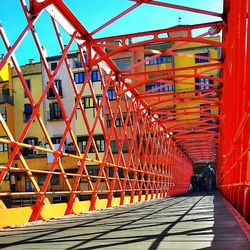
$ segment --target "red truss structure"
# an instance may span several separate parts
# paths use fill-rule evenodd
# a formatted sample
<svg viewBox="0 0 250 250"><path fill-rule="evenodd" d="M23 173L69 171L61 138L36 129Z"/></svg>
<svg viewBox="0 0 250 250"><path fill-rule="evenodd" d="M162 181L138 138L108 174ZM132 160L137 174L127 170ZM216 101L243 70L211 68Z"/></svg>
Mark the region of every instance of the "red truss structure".
<svg viewBox="0 0 250 250"><path fill-rule="evenodd" d="M194 165L209 162L217 166L217 184L221 192L248 222L250 221L250 206L249 123L249 73L247 69L249 58L248 54L249 38L248 14L249 2L241 0L224 0L224 14L172 4L161 1L133 0L133 5L92 31L88 31L62 0L30 1L28 6L24 0L19 0L28 23L14 43L10 44L4 27L0 27L1 38L6 48L6 53L0 63L0 71L10 59L32 108L32 112L19 137L14 136L0 113L0 124L6 134L7 139L0 138L0 143L8 144L12 149L7 162L1 166L0 183L3 183L7 174L21 173L27 177L35 188L32 192L18 191L0 192L1 198L29 196L35 197L34 205L27 208L7 208L0 202L0 222L4 217L13 218L0 224L1 227L92 210L170 196L187 192ZM191 25L181 25L164 29L109 37L95 38L96 34L143 4L181 10L216 17L220 21ZM43 72L48 80L39 97L36 101L25 81L24 73L15 56L16 49L24 42L29 31L31 33L42 63ZM55 69L51 71L35 24L42 14L51 20L61 53L60 58ZM53 143L43 115L40 110L51 88L60 110L64 124L64 129L58 148ZM75 101L72 110L67 110L56 85L56 76L63 66L70 80L68 84L73 93ZM48 169L39 169L23 155L24 148L54 155ZM207 62L200 64L145 68L153 61L164 57L169 58L190 58ZM25 138L35 121L38 125L48 146L46 148L25 143ZM80 148L72 123L75 118L76 113L81 115L82 125L88 135L84 152ZM74 75L74 70L69 60L73 48L85 73L85 79L81 85L77 84ZM190 53L186 48L199 44L213 47L222 54L215 56ZM87 91L93 100L94 120L90 121L82 100ZM91 78L93 69L98 70L103 98L99 98ZM59 176L63 183L64 190L50 190L49 185L53 176ZM103 135L105 148L101 154L95 136L97 129ZM64 194L68 197L67 203L53 204L51 197ZM132 57L130 64L125 67L120 67L115 63L117 58ZM71 137L74 152L65 152L64 144L67 137ZM65 159L75 163L76 171L72 173L65 165ZM43 184L38 183L36 174L46 174ZM91 164L98 165L98 172L94 174L90 171ZM222 40L213 39L209 36L221 33ZM24 214L22 219L17 217L18 211ZM64 41L62 33L67 34L68 41ZM87 188L82 188L81 184L84 179ZM146 88L149 83L159 83ZM194 79L203 79L203 83ZM16 168L15 161L20 163ZM86 197L82 202L80 197ZM116 144L116 151L112 143Z"/></svg>

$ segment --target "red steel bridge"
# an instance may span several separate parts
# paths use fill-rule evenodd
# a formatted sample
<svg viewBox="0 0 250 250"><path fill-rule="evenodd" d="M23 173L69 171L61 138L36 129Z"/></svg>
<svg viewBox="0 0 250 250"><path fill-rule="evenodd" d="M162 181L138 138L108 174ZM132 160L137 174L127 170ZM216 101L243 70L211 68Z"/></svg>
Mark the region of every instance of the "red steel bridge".
<svg viewBox="0 0 250 250"><path fill-rule="evenodd" d="M27 3L19 0L27 22L14 43L10 43L7 30L1 25L0 30L0 38L7 51L0 62L0 71L10 60L15 69L20 82L20 86L25 92L32 109L30 117L19 136L14 135L2 115L0 115L0 124L7 138L0 138L1 143L8 144L11 149L7 162L1 166L0 183L3 183L7 174L21 173L27 177L34 187L34 191L8 191L0 193L0 198L10 197L33 196L35 200L33 206L8 208L0 199L0 227L5 227L94 210L188 193L190 177L194 168L208 162L216 168L217 187L219 191L237 212L242 221L250 223L250 171L249 148L250 108L250 72L247 67L250 63L249 49L250 43L250 29L248 24L249 0L224 0L223 13L215 12L172 4L167 1L145 0L132 0L132 5L92 31L88 31L65 3L61 0L31 0ZM215 17L219 21L190 25L179 25L164 29L107 37L95 36L100 32L144 5L175 9L180 11ZM48 81L39 98L35 100L25 81L25 76L15 56L16 50L23 44L28 33L31 34ZM59 146L55 148L47 128L41 108L51 87L61 111L65 126ZM42 15L52 22L53 28L47 35L55 34L58 44L61 49L61 56L55 69L51 71L40 40L39 28L36 30L36 23ZM75 101L72 109L67 111L55 84L55 79L63 64L69 77L68 85L73 90ZM204 60L208 63L196 65L184 65L146 70L144 66L150 61L166 55L174 57L189 58L196 60ZM33 149L53 155L53 160L47 169L39 169L23 155L23 149ZM76 85L72 66L69 62L69 55L73 47L77 49L78 57L85 73L83 85ZM77 111L81 116L83 125L88 136L84 153L80 149L72 124ZM35 121L38 125L48 146L31 145L23 141ZM220 52L219 56L193 54L181 49L195 43L216 47ZM93 100L95 113L94 121L90 123L81 99L87 88ZM91 81L91 72L94 68L98 70L102 91L102 100L97 99L94 86ZM130 65L122 69L115 64L115 59L126 53L134 56ZM55 175L59 175L64 184L64 190L49 190L50 179ZM97 127L102 131L106 149L101 154L94 138ZM65 194L70 198L65 203L53 204L51 196ZM64 158L77 163L77 171L73 172L64 166ZM67 135L71 138L74 152L66 152L63 148ZM202 84L193 80L197 78L207 79L215 84L208 88L201 88ZM40 186L36 177L39 172L46 175L45 181ZM159 82L163 83L145 91L145 85L151 82ZM94 174L88 170L88 164L98 165L98 172ZM115 140L118 148L116 154L112 151L111 140ZM157 88L174 86L171 91L157 91ZM160 44L172 44L166 48L151 47ZM113 100L108 99L108 92L111 88L114 96ZM103 113L109 116L109 124L108 129ZM219 34L221 40L214 40L209 37ZM81 188L82 178L87 184L87 189ZM124 117L120 120L121 126L117 126L117 116ZM93 150L94 157L90 157L89 148ZM140 53L149 57L136 58ZM127 150L125 154L122 149L125 143ZM80 195L88 197L84 200L79 199ZM16 160L21 164L15 165Z"/></svg>

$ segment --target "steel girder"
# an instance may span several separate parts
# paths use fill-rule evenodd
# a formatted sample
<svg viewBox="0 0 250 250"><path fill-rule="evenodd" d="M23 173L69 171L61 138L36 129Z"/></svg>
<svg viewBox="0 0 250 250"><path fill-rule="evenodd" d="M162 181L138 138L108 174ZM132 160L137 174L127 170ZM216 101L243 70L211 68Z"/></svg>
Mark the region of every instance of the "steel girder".
<svg viewBox="0 0 250 250"><path fill-rule="evenodd" d="M220 190L226 198L249 224L250 220L250 190L249 145L249 102L250 98L249 79L249 72L248 68L249 62L249 27L248 23L249 1L241 1L237 3L234 1L224 0L224 11L227 23L227 29L224 34L224 38L226 46L224 50L225 66L223 70L223 75L226 83L223 88L221 115L221 135L219 143L219 155L220 155L217 174L217 181ZM244 227L249 234L249 225Z"/></svg>
<svg viewBox="0 0 250 250"><path fill-rule="evenodd" d="M23 0L20 1L28 23L13 45L10 44L3 27L1 27L1 37L6 47L6 54L0 62L0 69L11 59L22 86L33 109L30 118L19 137L13 136L1 114L0 123L6 134L7 139L0 138L0 142L7 144L12 148L8 161L1 167L0 182L4 181L5 174L23 172L34 186L34 192L2 192L0 197L15 196L36 196L36 202L31 211L26 209L24 221L11 220L3 226L53 217L156 198L187 192L193 163L202 162L216 162L219 142L221 155L230 155L234 148L227 149L229 144L223 140L220 134L223 129L225 134L231 130L225 126L221 127L220 122L221 117L220 108L224 105L222 113L227 115L230 110L228 103L230 94L225 90L221 101L222 86L229 85L229 70L219 56L207 56L191 53L185 48L190 44L202 44L225 52L230 49L225 37L230 37L243 46L242 39L234 37L232 31L228 29L227 11L223 14L155 1L137 1L130 7L91 32L86 29L62 1L54 0L37 1L30 0L29 8ZM133 10L139 7L143 4L156 5L165 8L171 8L219 17L222 21L200 24L179 26L158 30L110 37L94 38L94 35ZM30 30L41 59L43 69L48 81L38 101L34 99L25 82L24 75L15 57L15 51ZM46 10L51 19L58 42L62 52L55 71L51 72L34 24ZM65 127L59 147L55 149L40 109L51 87L61 111ZM55 84L56 76L64 64L76 102L70 112L66 109ZM204 60L208 63L197 65L161 68L146 68L149 62L162 56L169 56L173 58L192 58L196 60ZM22 151L26 148L53 154L53 160L48 169L38 169L23 156ZM81 86L77 85L74 78L74 71L69 61L69 55L72 44L76 44L78 56L87 77ZM26 144L24 140L34 121L37 121L48 146L47 148ZM84 152L81 152L72 123L78 110L83 121L82 125L87 132L88 138ZM244 200L244 217L249 216L249 193L241 191L248 185L246 180L239 188L231 188L229 193L237 204ZM82 103L87 88L94 102L95 115L93 123L89 122L87 112ZM91 79L91 71L94 67L99 71L102 94L102 100L98 101ZM220 157L219 184L222 192L226 193L223 181L228 179L229 174L224 169L235 169L233 164L228 167ZM126 52L130 58L136 59L136 55L143 55L125 68L121 69L113 62ZM50 180L55 175L59 175L64 185L64 191L49 191ZM67 194L70 200L61 207L51 204L51 195ZM101 155L94 138L98 125L105 141L105 150ZM77 161L77 171L73 174L66 169L63 162L64 157ZM63 147L67 136L71 138L76 153L65 153ZM235 140L243 137L242 133L248 121L248 112L242 121L238 116L240 127ZM219 33L223 29L224 41L219 41L208 38L209 34ZM39 185L36 177L38 173L47 174L44 183ZM245 167L241 160L248 161L245 148L237 162ZM89 164L98 164L98 174L91 174ZM204 83L194 81L194 79L202 79L207 82L212 81L213 85L203 89ZM66 47L61 34L61 29L69 35ZM232 65L236 65L233 56L235 50L226 58ZM160 82L160 85L145 90L145 86L153 82ZM171 44L168 48L154 48L156 44ZM79 201L80 195L89 195L89 201ZM160 90L176 85L176 90L165 92ZM115 99L109 101L108 92L112 88ZM117 153L112 151L111 140L117 144ZM87 182L87 189L80 188L82 178ZM244 68L235 66L235 76ZM246 86L247 74L242 74L242 79ZM19 168L13 166L17 159L21 163ZM233 108L236 114L240 108L239 103ZM244 91L245 95L242 102L246 103L248 91ZM90 148L96 157L89 157ZM108 128L104 115L110 119ZM247 58L242 51L241 55L246 63ZM185 32L184 37L173 34ZM117 117L120 117L120 127L117 126ZM249 166L246 175L249 183ZM225 1L225 6L230 6L229 1ZM248 140L244 137L245 147ZM193 34L201 30L198 36ZM123 152L124 143L127 149ZM240 140L239 147L244 144ZM242 35L244 29L241 23ZM106 199L100 199L103 194ZM238 89L238 96L242 92ZM127 114L123 120L123 113ZM14 216L12 211L9 216ZM231 25L237 20L231 21ZM113 196L118 194L118 198Z"/></svg>

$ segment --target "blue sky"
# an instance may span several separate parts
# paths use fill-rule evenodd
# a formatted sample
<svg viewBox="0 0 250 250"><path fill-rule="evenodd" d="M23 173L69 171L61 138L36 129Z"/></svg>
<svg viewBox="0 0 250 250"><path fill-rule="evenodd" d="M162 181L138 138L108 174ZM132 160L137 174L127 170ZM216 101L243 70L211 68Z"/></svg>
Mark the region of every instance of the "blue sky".
<svg viewBox="0 0 250 250"><path fill-rule="evenodd" d="M95 37L111 36L113 35L131 33L142 31L161 29L173 26L178 25L178 18L181 17L181 24L191 24L209 22L219 20L210 16L193 13L144 4L106 28L95 35ZM113 17L134 4L134 2L126 0L65 0L65 2L82 23L88 31L92 31ZM19 0L7 0L1 7L0 20L6 32L11 44L13 44L25 26L26 22ZM52 27L50 18L47 13L43 13L36 24L37 31L42 45L46 47L50 56L60 53ZM222 13L223 0L211 0L207 1L201 0L161 0L161 2L165 2L180 5L207 10ZM37 61L39 58L36 48L29 33L17 50L15 54L18 60L20 65L27 63L29 58L33 58ZM1 40L0 39L0 53L7 53ZM69 38L63 34L66 43Z"/></svg>

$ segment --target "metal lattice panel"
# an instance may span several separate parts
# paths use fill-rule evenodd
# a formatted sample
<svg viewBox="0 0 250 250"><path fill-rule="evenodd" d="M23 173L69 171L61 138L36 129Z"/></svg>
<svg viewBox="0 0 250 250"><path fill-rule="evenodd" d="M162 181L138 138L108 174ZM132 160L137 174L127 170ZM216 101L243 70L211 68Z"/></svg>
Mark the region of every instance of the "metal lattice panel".
<svg viewBox="0 0 250 250"><path fill-rule="evenodd" d="M24 121L16 131L1 114L0 119L4 138L0 138L0 142L9 146L9 158L1 165L0 182L5 183L7 175L14 178L15 186L14 190L1 192L2 201L0 205L12 216L12 212L5 207L7 197L22 197L30 197L34 205L31 210L25 210L25 217L22 221L13 220L2 226L49 218L162 197L187 192L193 164L217 161L221 129L220 116L222 86L226 84L223 74L227 73L220 54L224 55L228 45L217 34L226 34L227 23L223 14L155 1L137 1L130 7L91 32L87 30L62 1L51 0L39 1L32 0L27 7L25 1L20 1L28 24L20 34L15 43L10 44L2 26L0 30L2 41L6 48L6 54L0 62L1 71L11 61L13 65L11 81L16 88L25 92L25 99L19 98L13 106L14 111L18 106L18 100L24 107ZM108 37L94 38L96 34L143 4L152 5L198 13L219 18L219 21L193 25L180 25L165 29ZM37 90L36 95L27 82L27 67L20 66L15 56L16 51L30 30L41 62L38 66L41 78L36 86ZM51 19L54 34L61 51L60 55L53 57L47 57L45 48L40 41L44 39L36 28L36 24L42 16ZM33 134L38 134L46 146L38 144ZM36 66L30 62L31 73ZM59 198L62 204L55 204ZM23 187L25 178L26 189ZM14 211L21 211L19 207Z"/></svg>

